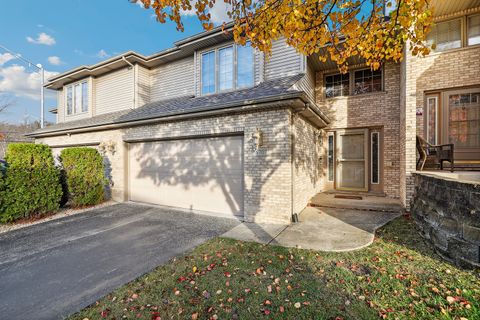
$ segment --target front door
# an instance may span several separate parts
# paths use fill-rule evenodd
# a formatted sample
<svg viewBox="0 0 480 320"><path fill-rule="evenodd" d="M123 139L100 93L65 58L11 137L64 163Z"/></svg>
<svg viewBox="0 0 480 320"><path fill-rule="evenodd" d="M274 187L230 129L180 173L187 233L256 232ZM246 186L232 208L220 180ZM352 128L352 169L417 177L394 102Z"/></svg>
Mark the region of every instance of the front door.
<svg viewBox="0 0 480 320"><path fill-rule="evenodd" d="M336 132L337 151L336 160L336 189L340 190L359 191L368 191L368 129L351 129L347 130L340 130Z"/></svg>

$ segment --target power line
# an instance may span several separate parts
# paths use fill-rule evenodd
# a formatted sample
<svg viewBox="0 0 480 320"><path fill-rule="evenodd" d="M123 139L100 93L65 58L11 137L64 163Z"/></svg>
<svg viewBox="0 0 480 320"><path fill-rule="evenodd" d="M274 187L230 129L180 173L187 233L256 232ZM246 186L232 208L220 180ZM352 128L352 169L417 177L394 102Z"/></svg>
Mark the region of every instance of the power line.
<svg viewBox="0 0 480 320"><path fill-rule="evenodd" d="M28 64L29 67L34 67L39 71L41 80L41 90L40 97L41 95L40 118L40 125L42 129L44 126L44 69L42 65L40 64L35 64L17 53L0 44L0 48L1 48L11 54L16 58Z"/></svg>

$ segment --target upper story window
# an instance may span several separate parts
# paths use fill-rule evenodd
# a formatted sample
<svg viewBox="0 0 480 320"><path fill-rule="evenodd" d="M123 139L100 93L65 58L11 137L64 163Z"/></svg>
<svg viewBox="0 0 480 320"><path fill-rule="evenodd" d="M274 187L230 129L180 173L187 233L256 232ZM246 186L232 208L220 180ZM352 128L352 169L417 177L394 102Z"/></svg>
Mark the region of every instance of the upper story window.
<svg viewBox="0 0 480 320"><path fill-rule="evenodd" d="M435 51L443 51L448 49L459 48L462 46L461 33L461 19L452 20L444 22L440 22L435 25L427 38L430 43L436 45Z"/></svg>
<svg viewBox="0 0 480 320"><path fill-rule="evenodd" d="M67 91L66 99L67 115L71 115L81 113L88 112L88 81L83 81L66 87L66 93Z"/></svg>
<svg viewBox="0 0 480 320"><path fill-rule="evenodd" d="M447 21L437 22L427 37L427 42L430 44L435 44L436 47L434 51L439 52L451 49L459 48L472 45L480 44L480 15L474 15L470 16L466 16Z"/></svg>
<svg viewBox="0 0 480 320"><path fill-rule="evenodd" d="M356 95L366 93L377 92L382 90L382 70L377 70L373 71L370 69L363 70L355 71L354 76L354 94Z"/></svg>
<svg viewBox="0 0 480 320"><path fill-rule="evenodd" d="M383 73L381 69L374 71L370 69L360 69L362 70L357 70L344 74L327 75L325 78L325 94L326 98L338 97L339 96L358 95L368 93L383 91L383 78L382 80Z"/></svg>
<svg viewBox="0 0 480 320"><path fill-rule="evenodd" d="M213 50L212 52L204 53L202 56L202 63L201 67L202 69L202 94L215 93L215 53Z"/></svg>
<svg viewBox="0 0 480 320"><path fill-rule="evenodd" d="M219 80L218 82L220 91L230 90L233 89L233 75L234 71L233 50L233 46L229 47L223 48L218 51L219 59L219 67L218 71L219 75Z"/></svg>
<svg viewBox="0 0 480 320"><path fill-rule="evenodd" d="M349 75L348 73L346 74L338 74L327 76L326 77L326 96L327 98L340 96L345 96L349 95Z"/></svg>
<svg viewBox="0 0 480 320"><path fill-rule="evenodd" d="M468 28L468 45L473 45L480 44L480 15L475 15L477 16L472 16L468 17L468 22L467 20Z"/></svg>
<svg viewBox="0 0 480 320"><path fill-rule="evenodd" d="M254 59L253 50L249 42L244 46L237 46L237 88L251 87L254 83L254 71L253 73Z"/></svg>
<svg viewBox="0 0 480 320"><path fill-rule="evenodd" d="M245 46L241 46L233 45L221 48L201 54L201 94L208 94L253 86L254 82L254 69L253 50L249 43Z"/></svg>

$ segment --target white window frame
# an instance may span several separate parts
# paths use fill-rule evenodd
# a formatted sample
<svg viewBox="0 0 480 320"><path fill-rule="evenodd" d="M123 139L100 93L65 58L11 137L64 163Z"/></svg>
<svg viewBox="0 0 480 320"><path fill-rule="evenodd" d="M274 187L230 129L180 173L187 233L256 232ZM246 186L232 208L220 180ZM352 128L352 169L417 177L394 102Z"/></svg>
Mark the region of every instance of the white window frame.
<svg viewBox="0 0 480 320"><path fill-rule="evenodd" d="M237 58L235 45L234 44L230 44L230 45L223 46L215 49L215 70L216 78L215 89L215 93L226 92L232 91L236 89L236 64ZM232 88L221 90L220 89L220 56L219 52L224 49L229 49L227 48L232 48L233 61L232 62Z"/></svg>
<svg viewBox="0 0 480 320"><path fill-rule="evenodd" d="M208 95L215 94L217 91L217 74L216 69L217 71L217 54L216 49L212 50L206 51L200 54L200 74L199 72L200 78L200 94L203 95ZM214 53L214 90L213 92L203 93L203 57L208 54L211 54L209 53Z"/></svg>
<svg viewBox="0 0 480 320"><path fill-rule="evenodd" d="M381 175L380 171L381 169L380 156L381 150L380 141L380 132L378 131L372 131L370 135L370 155L371 159L370 164L370 172L371 170L370 179L370 183L375 185L379 185L380 183L380 179ZM374 166L373 158L374 160L373 149L373 137L376 133L377 137L377 155L376 155L378 170L377 168L378 180L379 181L375 182L373 180L373 175L374 169L373 164Z"/></svg>
<svg viewBox="0 0 480 320"><path fill-rule="evenodd" d="M83 114L87 114L90 109L90 91L89 93L90 88L88 79L84 79L70 84L64 87L65 97L64 106L65 104L65 116L73 116ZM87 96L87 109L84 111L82 111L83 101L83 86L84 82L86 85L87 93L86 98ZM72 113L68 113L68 89L71 88L72 92ZM78 84L80 87L81 105L79 106L76 105L76 97L75 88Z"/></svg>
<svg viewBox="0 0 480 320"><path fill-rule="evenodd" d="M228 43L230 44L223 45L210 50L206 50L200 53L200 69L199 76L200 80L199 83L200 89L199 91L201 96L207 96L213 94L228 92L243 89L250 88L255 86L255 50L256 49L252 48L252 59L253 57L252 72L253 80L251 86L247 86L237 87L237 66L238 58L237 49L239 45L232 43ZM233 47L233 88L231 89L219 90L219 51L228 47ZM203 56L213 52L214 52L214 57L215 65L214 67L215 89L213 92L205 93L202 92L203 83L202 70L203 72L202 66Z"/></svg>
<svg viewBox="0 0 480 320"><path fill-rule="evenodd" d="M74 89L72 85L68 85L70 86L66 86L64 90L65 92L65 104L64 102L65 108L65 113L68 117L69 116L74 114L74 102L73 98L74 94L73 93ZM69 101L68 92L70 90L72 91L71 98L72 96L71 105L71 111L69 114L69 108L68 103Z"/></svg>

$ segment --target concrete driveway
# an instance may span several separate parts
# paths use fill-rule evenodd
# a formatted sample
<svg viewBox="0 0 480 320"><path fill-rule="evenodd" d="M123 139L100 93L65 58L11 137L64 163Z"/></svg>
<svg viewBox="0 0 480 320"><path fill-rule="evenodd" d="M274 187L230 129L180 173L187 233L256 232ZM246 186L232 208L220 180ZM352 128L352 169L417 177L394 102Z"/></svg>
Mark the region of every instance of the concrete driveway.
<svg viewBox="0 0 480 320"><path fill-rule="evenodd" d="M131 204L118 204L69 217L10 232L0 235L0 319L61 319L87 306L114 289L166 262L171 258L193 248L209 239L222 234L240 223L236 220L189 213L167 209Z"/></svg>

